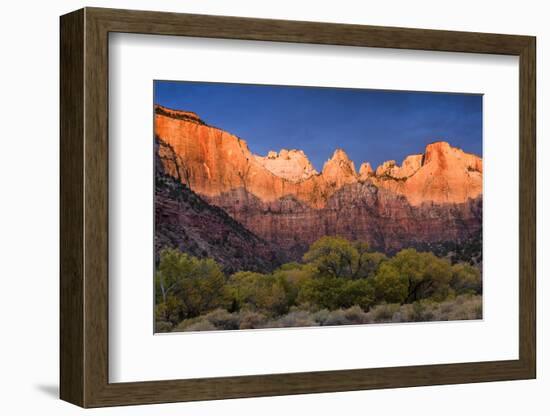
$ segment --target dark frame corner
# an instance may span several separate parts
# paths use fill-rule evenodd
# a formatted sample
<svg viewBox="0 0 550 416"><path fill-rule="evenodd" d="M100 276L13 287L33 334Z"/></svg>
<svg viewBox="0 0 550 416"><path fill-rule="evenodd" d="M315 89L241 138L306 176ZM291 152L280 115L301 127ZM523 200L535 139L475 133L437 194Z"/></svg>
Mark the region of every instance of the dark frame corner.
<svg viewBox="0 0 550 416"><path fill-rule="evenodd" d="M61 147L60 244L60 395L62 399L83 407L92 407L327 392L536 378L536 256L536 150L535 146L536 110L536 38L524 36L288 21L94 8L86 8L62 16L60 20L60 114ZM357 46L511 55L520 56L520 192L519 360L300 373L127 383L108 383L108 41L108 32L119 32Z"/></svg>

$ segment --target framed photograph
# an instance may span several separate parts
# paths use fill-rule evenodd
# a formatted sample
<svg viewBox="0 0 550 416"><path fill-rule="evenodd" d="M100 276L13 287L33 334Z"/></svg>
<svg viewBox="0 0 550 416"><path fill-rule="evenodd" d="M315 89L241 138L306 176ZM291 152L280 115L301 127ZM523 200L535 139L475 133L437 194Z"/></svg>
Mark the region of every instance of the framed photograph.
<svg viewBox="0 0 550 416"><path fill-rule="evenodd" d="M536 378L535 277L535 37L90 8L61 16L61 399L85 407L93 407Z"/></svg>

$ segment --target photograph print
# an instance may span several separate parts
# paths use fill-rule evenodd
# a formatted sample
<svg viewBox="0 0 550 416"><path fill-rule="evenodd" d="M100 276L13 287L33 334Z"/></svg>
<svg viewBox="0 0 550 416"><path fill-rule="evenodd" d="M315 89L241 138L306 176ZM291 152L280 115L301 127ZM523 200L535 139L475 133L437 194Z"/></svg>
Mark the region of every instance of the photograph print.
<svg viewBox="0 0 550 416"><path fill-rule="evenodd" d="M482 319L482 200L483 184L482 145L483 95L472 94L172 81L154 81L154 198L155 228L154 241L155 329L156 333L379 324Z"/></svg>

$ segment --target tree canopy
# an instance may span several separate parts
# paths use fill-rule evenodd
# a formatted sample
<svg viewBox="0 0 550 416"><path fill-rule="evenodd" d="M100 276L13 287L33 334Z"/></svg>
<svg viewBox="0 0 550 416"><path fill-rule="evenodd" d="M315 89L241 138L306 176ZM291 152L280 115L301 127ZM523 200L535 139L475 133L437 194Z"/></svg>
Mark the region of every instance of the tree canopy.
<svg viewBox="0 0 550 416"><path fill-rule="evenodd" d="M252 326L259 320L272 319L293 314L296 310L312 312L325 310L332 311L348 308L357 308L367 312L378 305L394 304L399 305L414 305L416 311L426 307L423 302L444 302L459 296L480 295L482 288L481 273L477 267L464 263L451 264L450 260L438 257L429 252L419 252L412 248L401 250L390 258L382 253L371 250L366 242L352 242L340 237L323 237L311 245L301 262L286 263L270 273L240 271L229 276L224 275L220 266L213 259L207 258L200 259L175 249L168 248L161 251L159 264L155 275L157 328L172 328L184 321L193 323L198 317L208 315L211 323L202 323L200 328L210 328L212 322L222 319L224 327L231 328ZM242 315L244 321L237 325L231 316L236 313Z"/></svg>

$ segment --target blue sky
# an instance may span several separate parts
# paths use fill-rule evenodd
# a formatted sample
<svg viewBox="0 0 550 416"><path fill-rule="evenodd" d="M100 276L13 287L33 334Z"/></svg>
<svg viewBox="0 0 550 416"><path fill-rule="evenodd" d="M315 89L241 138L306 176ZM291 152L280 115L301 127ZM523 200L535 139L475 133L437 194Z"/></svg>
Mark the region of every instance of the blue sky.
<svg viewBox="0 0 550 416"><path fill-rule="evenodd" d="M337 148L342 148L355 163L357 170L362 162L369 161L374 168L386 160L395 160L399 163L409 154L422 153L427 143L444 140L468 152L482 156L482 95L398 91L257 85L217 83L154 81L154 102L175 109L194 111L208 124L225 130L246 140L253 153L264 155L270 150L291 149L302 149L318 171Z"/></svg>

